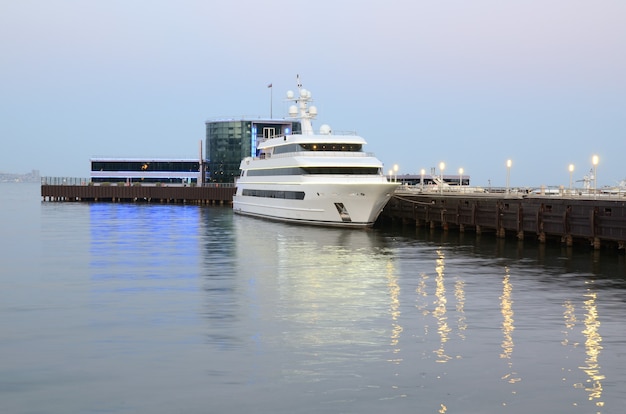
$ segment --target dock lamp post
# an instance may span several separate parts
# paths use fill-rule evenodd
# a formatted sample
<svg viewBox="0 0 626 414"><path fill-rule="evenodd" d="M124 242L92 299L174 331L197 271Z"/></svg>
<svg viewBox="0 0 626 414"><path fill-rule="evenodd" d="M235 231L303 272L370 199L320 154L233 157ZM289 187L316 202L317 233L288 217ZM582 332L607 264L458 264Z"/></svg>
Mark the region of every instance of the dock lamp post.
<svg viewBox="0 0 626 414"><path fill-rule="evenodd" d="M507 168L506 185L506 193L509 194L510 192L510 172L512 164L512 160L510 159L508 159L506 163Z"/></svg>
<svg viewBox="0 0 626 414"><path fill-rule="evenodd" d="M573 181L574 164L570 164L568 168L570 177L570 181L569 185L570 193L572 193Z"/></svg>
<svg viewBox="0 0 626 414"><path fill-rule="evenodd" d="M445 164L444 162L440 162L439 166L440 170L440 184L439 182L440 190L440 194L443 194L443 173L445 168Z"/></svg>
<svg viewBox="0 0 626 414"><path fill-rule="evenodd" d="M395 164L393 168L394 170L395 175L394 180L396 183L397 181L397 173L399 168L398 164Z"/></svg>
<svg viewBox="0 0 626 414"><path fill-rule="evenodd" d="M391 183L393 176L393 170L390 169L388 172L389 180Z"/></svg>
<svg viewBox="0 0 626 414"><path fill-rule="evenodd" d="M594 171L594 195L597 195L597 166L599 162L599 158L597 155L593 155L592 160L593 167Z"/></svg>
<svg viewBox="0 0 626 414"><path fill-rule="evenodd" d="M464 170L461 166L461 168L459 168L459 183L460 191L461 191L463 183L463 176Z"/></svg>
<svg viewBox="0 0 626 414"><path fill-rule="evenodd" d="M420 172L421 174L421 189L423 192L424 188L424 181L425 169L422 168Z"/></svg>

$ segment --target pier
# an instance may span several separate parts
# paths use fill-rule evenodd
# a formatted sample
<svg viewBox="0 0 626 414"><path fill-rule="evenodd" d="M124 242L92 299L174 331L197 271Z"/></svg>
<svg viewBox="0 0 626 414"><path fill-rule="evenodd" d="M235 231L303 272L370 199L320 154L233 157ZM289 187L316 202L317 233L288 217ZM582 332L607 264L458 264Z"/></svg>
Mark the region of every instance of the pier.
<svg viewBox="0 0 626 414"><path fill-rule="evenodd" d="M601 194L563 194L552 195L528 193L517 193L424 192L400 188L394 195L378 220L400 222L404 225L424 226L462 232L473 231L477 234L489 232L500 238L535 239L542 243L552 239L569 246L576 244L587 244L598 250L603 246L624 250L626 243L626 194L611 195Z"/></svg>
<svg viewBox="0 0 626 414"><path fill-rule="evenodd" d="M446 192L424 191L415 186L402 186L392 197L379 218L379 223L389 222L422 227L463 232L471 231L477 234L491 233L500 238L513 238L520 240L556 241L566 245L585 244L597 250L603 246L624 250L626 246L626 193L616 194L583 194L567 191L555 194L538 194L518 191L506 192L472 192L470 187L451 187ZM83 180L57 180L43 179L41 187L42 201L61 202L118 202L217 205L230 206L237 188L232 184L206 184L202 186L162 185L107 185L87 183Z"/></svg>
<svg viewBox="0 0 626 414"><path fill-rule="evenodd" d="M86 202L123 202L156 203L189 204L218 205L231 205L235 189L234 184L207 184L200 186L169 185L165 186L151 185L94 185L81 182L75 184L69 183L41 183L41 194L43 201Z"/></svg>

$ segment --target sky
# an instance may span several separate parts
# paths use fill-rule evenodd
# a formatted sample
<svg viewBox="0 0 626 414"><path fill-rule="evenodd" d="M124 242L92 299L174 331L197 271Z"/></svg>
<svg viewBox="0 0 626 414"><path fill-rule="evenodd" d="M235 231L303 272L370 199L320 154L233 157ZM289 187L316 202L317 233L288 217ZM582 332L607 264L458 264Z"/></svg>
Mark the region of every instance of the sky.
<svg viewBox="0 0 626 414"><path fill-rule="evenodd" d="M574 164L573 183L591 173L593 155L598 155L597 186L614 185L626 177L626 1L620 0L444 0L438 1L404 0L370 1L354 0L272 0L264 3L257 0L0 0L0 172L25 173L37 168L43 176L88 177L90 157L122 157L197 158L207 119L230 117L283 117L287 115L286 91L296 89L296 74L311 92L319 113L314 128L327 123L336 131L355 131L369 142L366 148L384 162L386 171L398 164L398 174L418 174L445 163L444 174L457 174L460 167L476 186L504 186L508 175L511 186L570 185L569 164Z"/></svg>

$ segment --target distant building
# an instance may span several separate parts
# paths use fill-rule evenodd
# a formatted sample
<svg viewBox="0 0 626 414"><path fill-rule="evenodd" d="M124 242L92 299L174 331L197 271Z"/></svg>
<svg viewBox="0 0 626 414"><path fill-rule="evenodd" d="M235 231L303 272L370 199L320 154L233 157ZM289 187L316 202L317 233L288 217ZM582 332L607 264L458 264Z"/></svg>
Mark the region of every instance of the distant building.
<svg viewBox="0 0 626 414"><path fill-rule="evenodd" d="M206 181L218 183L233 183L238 176L240 163L243 158L256 155L257 142L261 140L276 136L294 133L300 133L300 123L295 121L271 119L230 119L226 120L211 120L206 122Z"/></svg>

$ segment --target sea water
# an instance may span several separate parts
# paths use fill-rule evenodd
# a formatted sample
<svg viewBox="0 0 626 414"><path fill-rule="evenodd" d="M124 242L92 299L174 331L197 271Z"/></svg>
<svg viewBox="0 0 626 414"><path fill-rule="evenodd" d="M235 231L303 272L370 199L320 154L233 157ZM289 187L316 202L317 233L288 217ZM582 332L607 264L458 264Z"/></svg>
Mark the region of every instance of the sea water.
<svg viewBox="0 0 626 414"><path fill-rule="evenodd" d="M293 226L234 215L229 207L153 204L42 202L38 184L2 183L0 189L0 413L497 413L622 413L626 404L626 275L624 255L614 251L497 239L492 235L396 226L361 230Z"/></svg>

